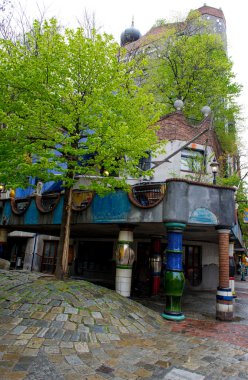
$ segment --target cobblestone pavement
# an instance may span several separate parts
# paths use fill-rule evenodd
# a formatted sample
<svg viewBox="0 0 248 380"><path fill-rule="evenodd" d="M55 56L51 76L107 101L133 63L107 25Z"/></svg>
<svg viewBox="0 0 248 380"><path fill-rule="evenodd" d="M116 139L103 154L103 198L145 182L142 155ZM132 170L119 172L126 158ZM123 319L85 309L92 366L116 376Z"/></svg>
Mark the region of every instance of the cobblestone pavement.
<svg viewBox="0 0 248 380"><path fill-rule="evenodd" d="M219 322L214 319L215 309L215 293L198 293L198 303L196 294L190 293L184 297L184 303L186 319L181 322L165 321L160 314L163 304L163 299L141 300L137 302L123 297L108 289L83 281L57 281L52 277L21 271L0 271L0 379L51 380L133 380L137 379L158 380L175 380L248 379L248 334L247 330L248 302L248 284L237 282L237 314L232 322ZM148 307L141 305L146 302Z"/></svg>

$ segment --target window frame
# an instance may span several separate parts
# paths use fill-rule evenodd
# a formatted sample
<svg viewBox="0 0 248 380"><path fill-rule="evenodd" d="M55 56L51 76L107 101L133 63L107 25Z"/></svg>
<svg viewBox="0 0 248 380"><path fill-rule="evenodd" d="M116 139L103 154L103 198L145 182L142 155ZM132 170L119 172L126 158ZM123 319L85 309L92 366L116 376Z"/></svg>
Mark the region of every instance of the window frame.
<svg viewBox="0 0 248 380"><path fill-rule="evenodd" d="M185 148L181 150L180 165L180 171L185 172L195 173L197 174L202 173L206 173L206 158L205 151L202 149ZM203 159L202 160L202 162L198 161L198 167L196 166L194 167L196 161L195 158Z"/></svg>

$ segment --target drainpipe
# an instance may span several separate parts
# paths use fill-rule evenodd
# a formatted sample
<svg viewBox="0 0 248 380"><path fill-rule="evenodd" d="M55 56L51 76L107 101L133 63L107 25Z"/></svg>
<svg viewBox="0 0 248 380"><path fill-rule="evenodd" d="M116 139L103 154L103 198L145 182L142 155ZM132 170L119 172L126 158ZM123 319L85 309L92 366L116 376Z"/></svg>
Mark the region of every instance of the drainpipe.
<svg viewBox="0 0 248 380"><path fill-rule="evenodd" d="M38 235L36 232L34 239L34 243L32 255L31 269L30 269L32 273L33 269L33 265L35 252L37 243L37 239Z"/></svg>

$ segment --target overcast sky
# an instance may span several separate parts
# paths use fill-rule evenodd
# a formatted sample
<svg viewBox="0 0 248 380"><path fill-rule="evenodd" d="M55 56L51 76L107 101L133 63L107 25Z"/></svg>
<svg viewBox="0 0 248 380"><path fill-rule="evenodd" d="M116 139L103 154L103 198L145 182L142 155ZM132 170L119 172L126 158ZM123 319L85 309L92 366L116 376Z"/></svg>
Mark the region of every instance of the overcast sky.
<svg viewBox="0 0 248 380"><path fill-rule="evenodd" d="M33 0L20 0L21 6L25 9L26 13L33 17L37 15L37 4L41 10L45 10L46 17L55 16L65 26L69 26L73 27L78 26L78 18L82 21L85 9L90 15L94 12L97 26L102 26L101 30L113 35L116 41L120 42L120 36L123 30L130 26L133 18L135 26L143 35L151 28L155 21L162 18L169 22L184 18L191 9L196 9L204 5L204 1L198 0L155 0L151 1L137 0ZM236 76L236 81L243 85L243 91L239 101L243 108L243 116L245 120L242 124L244 130L241 136L248 156L248 83L247 56L247 12L248 6L245 0L211 0L207 5L217 8L221 8L225 16L227 29L228 53L234 64L233 70Z"/></svg>

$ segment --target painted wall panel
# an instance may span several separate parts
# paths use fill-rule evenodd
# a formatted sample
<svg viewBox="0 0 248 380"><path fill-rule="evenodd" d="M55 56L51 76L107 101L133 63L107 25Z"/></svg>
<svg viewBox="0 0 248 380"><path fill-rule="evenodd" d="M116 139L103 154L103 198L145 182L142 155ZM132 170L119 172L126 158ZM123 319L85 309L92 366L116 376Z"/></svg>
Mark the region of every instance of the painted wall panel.
<svg viewBox="0 0 248 380"><path fill-rule="evenodd" d="M92 205L92 215L94 223L106 223L115 221L118 222L126 222L128 219L128 215L130 211L131 207L127 194L121 191L110 194L104 197L95 196Z"/></svg>

